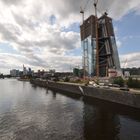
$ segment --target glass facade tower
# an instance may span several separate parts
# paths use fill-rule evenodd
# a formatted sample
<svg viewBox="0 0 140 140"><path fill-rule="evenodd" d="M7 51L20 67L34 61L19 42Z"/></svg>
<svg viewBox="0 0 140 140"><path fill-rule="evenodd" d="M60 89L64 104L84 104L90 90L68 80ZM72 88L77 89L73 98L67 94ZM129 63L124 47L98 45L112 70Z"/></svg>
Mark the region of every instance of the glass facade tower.
<svg viewBox="0 0 140 140"><path fill-rule="evenodd" d="M95 75L96 61L96 43L95 38L93 38L90 36L86 38L80 43L82 44L83 56L83 61L82 59L83 63L82 62L84 68L85 65L86 76L90 77Z"/></svg>
<svg viewBox="0 0 140 140"><path fill-rule="evenodd" d="M83 53L82 59L83 63L83 68L85 71L85 76L91 77L95 75L96 63L96 46L95 29L95 16L91 15L88 19L85 20L83 24L82 24L80 28L81 28L81 42Z"/></svg>
<svg viewBox="0 0 140 140"><path fill-rule="evenodd" d="M105 14L98 19L98 50L100 51L96 52L96 33L95 29L96 23L96 17L92 15L84 21L82 25L80 27L81 38L81 42L83 53L83 68L85 73L84 76L86 76L91 77L96 76L96 62L97 54L98 52L99 62L99 76L101 77L105 77L109 75L109 73L108 75L109 70L113 69L116 71L121 71L118 53L115 37L113 28L112 19Z"/></svg>

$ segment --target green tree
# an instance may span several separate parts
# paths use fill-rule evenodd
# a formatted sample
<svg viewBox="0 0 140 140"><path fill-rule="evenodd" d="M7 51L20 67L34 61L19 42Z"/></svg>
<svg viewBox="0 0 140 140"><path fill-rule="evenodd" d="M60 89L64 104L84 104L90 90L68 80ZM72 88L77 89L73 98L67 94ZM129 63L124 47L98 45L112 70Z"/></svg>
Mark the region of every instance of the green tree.
<svg viewBox="0 0 140 140"><path fill-rule="evenodd" d="M121 86L122 88L124 85L124 81L122 77L118 77L114 79L113 84L117 84Z"/></svg>
<svg viewBox="0 0 140 140"><path fill-rule="evenodd" d="M64 82L69 82L70 81L69 77L66 77L64 80Z"/></svg>
<svg viewBox="0 0 140 140"><path fill-rule="evenodd" d="M132 77L129 77L128 81L127 82L128 87L133 88L140 88L140 81L137 79L132 79Z"/></svg>

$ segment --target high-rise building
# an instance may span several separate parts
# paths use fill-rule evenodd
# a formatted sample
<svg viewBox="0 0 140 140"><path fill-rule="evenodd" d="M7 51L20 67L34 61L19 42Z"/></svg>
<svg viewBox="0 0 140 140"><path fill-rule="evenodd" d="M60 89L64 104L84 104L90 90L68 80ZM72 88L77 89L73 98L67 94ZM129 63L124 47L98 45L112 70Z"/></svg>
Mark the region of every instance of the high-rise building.
<svg viewBox="0 0 140 140"><path fill-rule="evenodd" d="M23 64L23 76L25 76L29 73L28 72L25 66Z"/></svg>
<svg viewBox="0 0 140 140"><path fill-rule="evenodd" d="M10 70L10 75L13 77L18 77L20 75L20 71L15 69L11 69L13 70Z"/></svg>
<svg viewBox="0 0 140 140"><path fill-rule="evenodd" d="M95 16L91 15L88 19L85 20L83 24L82 24L80 28L81 30L81 43L83 50L83 60L82 58L83 67L86 76L93 76L95 75L96 65L96 43L95 26Z"/></svg>
<svg viewBox="0 0 140 140"><path fill-rule="evenodd" d="M96 20L96 16L92 15L90 17L83 21L83 23L80 27L81 33L81 43L83 50L83 68L85 72L85 76L91 77L93 76L97 76L96 74L97 62L97 58L98 56L99 63L98 62L99 72L99 76L101 77L110 76L111 74L116 75L121 72L120 64L119 60L117 47L116 43L115 38L112 21L113 20L109 17L108 17L106 13L98 19ZM98 34L96 32L96 21L98 22ZM96 48L96 43L97 41L98 43L98 53ZM97 38L95 36L98 35Z"/></svg>

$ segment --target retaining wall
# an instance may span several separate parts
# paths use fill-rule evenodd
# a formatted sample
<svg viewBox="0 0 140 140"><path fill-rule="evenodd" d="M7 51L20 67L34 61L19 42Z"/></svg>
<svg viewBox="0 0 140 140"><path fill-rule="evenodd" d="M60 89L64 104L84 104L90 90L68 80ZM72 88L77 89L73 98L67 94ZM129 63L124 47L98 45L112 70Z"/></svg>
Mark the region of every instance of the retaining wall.
<svg viewBox="0 0 140 140"><path fill-rule="evenodd" d="M140 110L140 94L136 94L129 91L125 91L110 89L98 88L86 86L76 84L63 83L53 82L39 81L35 80L30 82L32 83L39 86L51 88L52 90L54 89L64 91L66 91L66 95L68 91L69 92L73 94L77 94L83 96L92 97L90 98L95 98L116 103L118 103L124 105L130 106L135 108L139 108Z"/></svg>

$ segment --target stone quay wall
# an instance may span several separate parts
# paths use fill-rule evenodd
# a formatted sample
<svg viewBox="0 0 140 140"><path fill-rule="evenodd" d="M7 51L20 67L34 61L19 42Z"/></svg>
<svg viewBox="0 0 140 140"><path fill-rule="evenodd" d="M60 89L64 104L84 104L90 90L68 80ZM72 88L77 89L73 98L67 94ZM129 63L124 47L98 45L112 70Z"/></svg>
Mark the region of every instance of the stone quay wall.
<svg viewBox="0 0 140 140"><path fill-rule="evenodd" d="M75 94L88 97L99 99L107 101L124 105L129 106L140 109L140 94L134 93L134 92L118 90L114 89L112 89L98 88L86 86L79 84L65 83L55 82L51 82L36 80L32 80L31 83L36 85L39 86L43 87L62 91L68 92L72 94Z"/></svg>

